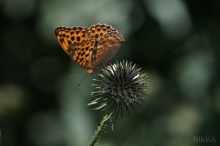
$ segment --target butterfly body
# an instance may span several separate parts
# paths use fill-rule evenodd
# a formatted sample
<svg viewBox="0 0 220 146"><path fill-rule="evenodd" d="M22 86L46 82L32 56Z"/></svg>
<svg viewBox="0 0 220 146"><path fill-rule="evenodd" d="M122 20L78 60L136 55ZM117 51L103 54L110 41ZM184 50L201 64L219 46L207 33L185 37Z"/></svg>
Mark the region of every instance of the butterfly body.
<svg viewBox="0 0 220 146"><path fill-rule="evenodd" d="M59 43L62 48L70 57L77 65L83 68L88 69L88 74L92 74L97 72L102 69L102 68L117 52L120 46L125 42L124 38L117 30L113 28L109 25L103 24L95 24L97 25L93 25L89 28L88 29L83 27L56 27L54 31L57 39Z"/></svg>

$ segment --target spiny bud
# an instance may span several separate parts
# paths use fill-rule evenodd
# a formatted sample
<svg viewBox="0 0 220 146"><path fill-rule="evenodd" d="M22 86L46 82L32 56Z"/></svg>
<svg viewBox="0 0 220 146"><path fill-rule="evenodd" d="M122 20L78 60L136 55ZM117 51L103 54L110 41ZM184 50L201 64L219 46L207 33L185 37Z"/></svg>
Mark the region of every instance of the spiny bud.
<svg viewBox="0 0 220 146"><path fill-rule="evenodd" d="M94 81L96 83L92 84L92 86L95 90L95 91L91 93L92 97L95 97L96 99L87 105L91 105L98 104L98 107L94 108L96 109L104 109L106 113L116 113L116 116L115 121L120 113L123 118L123 112L124 108L129 114L129 108L135 109L135 108L139 106L139 103L144 101L144 97L146 94L148 90L147 75L145 74L140 73L140 68L136 67L136 65L131 63L126 62L122 61L124 62L117 62L113 64L111 64L105 67L102 71Z"/></svg>

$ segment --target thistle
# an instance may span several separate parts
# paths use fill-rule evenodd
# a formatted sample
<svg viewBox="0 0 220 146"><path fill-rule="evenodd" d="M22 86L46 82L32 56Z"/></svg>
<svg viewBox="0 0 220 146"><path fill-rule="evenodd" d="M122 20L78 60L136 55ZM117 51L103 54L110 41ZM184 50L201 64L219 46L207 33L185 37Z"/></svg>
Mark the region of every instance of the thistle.
<svg viewBox="0 0 220 146"><path fill-rule="evenodd" d="M113 125L116 120L119 114L120 114L123 119L124 110L126 110L129 115L130 109L134 110L141 105L139 103L144 101L144 97L146 94L148 90L147 75L145 74L140 73L140 68L136 67L136 65L134 64L123 61L124 62L116 62L115 64L111 64L102 69L102 73L98 75L97 79L94 79L95 84L92 84L92 86L95 90L95 91L91 93L91 96L96 98L92 102L87 105L98 105L95 109L103 109L105 112L105 116L104 116L102 121L93 139L97 136L98 138L99 133L104 125L106 121L114 115L114 120Z"/></svg>

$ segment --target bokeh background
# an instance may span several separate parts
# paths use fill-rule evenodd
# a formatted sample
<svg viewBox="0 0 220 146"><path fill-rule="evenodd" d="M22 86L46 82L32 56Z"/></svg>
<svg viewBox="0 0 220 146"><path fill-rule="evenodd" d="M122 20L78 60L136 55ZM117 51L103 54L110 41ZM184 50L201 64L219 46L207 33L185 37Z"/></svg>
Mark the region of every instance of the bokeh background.
<svg viewBox="0 0 220 146"><path fill-rule="evenodd" d="M80 68L68 57L58 44L53 31L56 26L81 26L88 27L97 23L106 23L111 25L124 35L126 42L109 62L113 63L117 60L120 61L124 60L131 61L141 67L143 72L148 73L150 90L145 98L146 102L138 110L127 115L123 119L119 118L112 132L109 122L98 141L97 146L183 146L220 145L220 82L219 78L220 64L220 0L104 0L0 0L0 6L0 128L0 140L1 146L84 146L88 144L92 137L103 114L103 111L93 111L86 104L92 101L90 94L93 90L91 87L93 76L87 76L80 86L77 86L85 74L86 70Z"/></svg>

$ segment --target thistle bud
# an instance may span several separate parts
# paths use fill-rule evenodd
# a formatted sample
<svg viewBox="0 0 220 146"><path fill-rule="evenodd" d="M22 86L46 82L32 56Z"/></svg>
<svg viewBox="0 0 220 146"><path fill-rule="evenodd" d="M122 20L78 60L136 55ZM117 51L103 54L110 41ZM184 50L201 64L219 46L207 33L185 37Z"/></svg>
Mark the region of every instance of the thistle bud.
<svg viewBox="0 0 220 146"><path fill-rule="evenodd" d="M147 75L145 74L140 73L141 68L136 67L136 65L131 63L126 62L122 61L124 62L117 62L113 64L111 64L103 68L101 74L98 74L98 75L97 79L94 79L95 84L92 84L92 88L93 87L95 91L91 93L91 96L96 98L95 100L88 104L89 105L93 105L95 104L99 106L94 109L102 109L107 113L115 114L116 112L116 116L115 121L120 113L123 119L123 115L125 109L129 115L129 110L130 108L134 110L136 108L141 104L139 103L144 101L144 97L146 94L148 90Z"/></svg>

